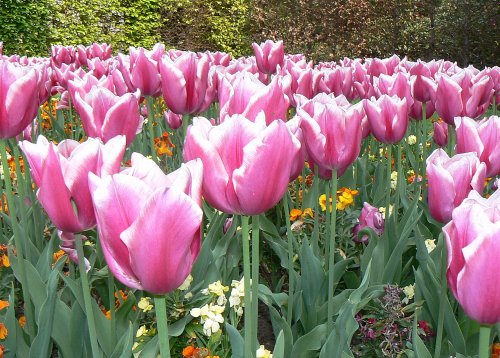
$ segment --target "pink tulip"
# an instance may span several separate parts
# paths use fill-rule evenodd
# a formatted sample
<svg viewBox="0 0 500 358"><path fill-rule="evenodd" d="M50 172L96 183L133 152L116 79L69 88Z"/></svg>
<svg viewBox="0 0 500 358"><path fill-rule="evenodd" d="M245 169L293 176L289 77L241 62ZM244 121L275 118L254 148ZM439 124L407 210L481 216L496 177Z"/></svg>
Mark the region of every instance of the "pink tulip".
<svg viewBox="0 0 500 358"><path fill-rule="evenodd" d="M230 53L220 52L218 51L214 52L206 51L205 53L208 58L209 58L209 62L213 65L218 66L224 66L224 67L228 66L231 60L231 55Z"/></svg>
<svg viewBox="0 0 500 358"><path fill-rule="evenodd" d="M374 230L376 234L380 236L384 232L385 220L383 215L378 208L374 207L368 203L363 203L363 208L356 224L353 229L354 238L354 242L368 244L369 235L363 235L360 239L357 234L363 229L368 227Z"/></svg>
<svg viewBox="0 0 500 358"><path fill-rule="evenodd" d="M437 89L437 85L433 78L432 79L431 73L428 67L423 63L419 61L416 65L410 69L411 80L411 84L413 96L415 100L421 102L425 102L434 101Z"/></svg>
<svg viewBox="0 0 500 358"><path fill-rule="evenodd" d="M175 113L169 110L168 110L164 112L164 114L165 120L169 127L173 130L177 129L182 126L182 115L178 114Z"/></svg>
<svg viewBox="0 0 500 358"><path fill-rule="evenodd" d="M484 188L484 180L486 177L486 167L484 163L480 163L478 156L474 153L457 154L450 158L443 149L436 149L427 159L428 191L428 203L431 215L436 220L445 223L452 219L452 213L453 209L460 205L472 189L482 193Z"/></svg>
<svg viewBox="0 0 500 358"><path fill-rule="evenodd" d="M434 122L434 126L433 139L437 146L443 147L447 145L448 141L448 126L445 121L442 121L438 122Z"/></svg>
<svg viewBox="0 0 500 358"><path fill-rule="evenodd" d="M39 100L41 88L44 84L39 81L40 75L40 68L29 66L23 66L5 61L0 59L0 139L10 138L20 134L33 120L36 117L38 108L40 104Z"/></svg>
<svg viewBox="0 0 500 358"><path fill-rule="evenodd" d="M200 117L194 118L193 125L189 127L184 149L184 160L199 158L203 161L205 172L203 180L203 195L209 204L226 213L252 215L260 214L276 205L286 191L291 174L295 156L300 149L300 144L281 120L276 120L266 127L264 118L260 116L254 123L240 115L235 115L228 118L220 125L214 127L207 119Z"/></svg>
<svg viewBox="0 0 500 358"><path fill-rule="evenodd" d="M500 276L497 269L500 250L500 191L497 191L487 199L482 198L477 192L471 192L468 198L458 207L453 211L452 220L442 229L446 240L448 256L447 278L450 289L468 316L482 324L494 324L500 322L500 307L498 299L500 295Z"/></svg>
<svg viewBox="0 0 500 358"><path fill-rule="evenodd" d="M173 173L165 175L155 163L135 152L132 156L132 167L125 171L102 179L90 174L89 182L103 253L110 270L119 281L132 288L144 290L157 294L165 294L179 287L190 273L192 266L198 255L201 245L201 226L203 213L201 207L201 187L203 166L200 160L189 162Z"/></svg>
<svg viewBox="0 0 500 358"><path fill-rule="evenodd" d="M320 92L328 93L332 93L336 96L343 95L350 100L353 100L355 96L353 89L353 76L351 67L337 67L330 69L321 69L324 75L320 80L318 88Z"/></svg>
<svg viewBox="0 0 500 358"><path fill-rule="evenodd" d="M408 126L407 103L405 98L401 99L395 96L391 97L387 95L383 95L375 101L373 100L364 100L363 103L366 115L367 115L372 133L377 140L384 143L396 143L400 141L404 138Z"/></svg>
<svg viewBox="0 0 500 358"><path fill-rule="evenodd" d="M286 120L289 103L288 97L284 93L283 85L279 76L273 77L271 83L267 86L261 82L254 76L248 73L234 75L231 79L228 75L221 77L219 84L219 98L220 112L219 121L224 121L229 117L235 114L240 114L251 120L255 120L262 110L265 114L267 124L277 119Z"/></svg>
<svg viewBox="0 0 500 358"><path fill-rule="evenodd" d="M375 89L376 92L390 96L396 96L401 99L405 98L409 110L413 105L414 101L411 89L410 79L408 75L402 72L398 72L392 76L381 74L378 79L378 83Z"/></svg>
<svg viewBox="0 0 500 358"><path fill-rule="evenodd" d="M89 137L100 138L105 142L118 135L124 135L128 146L132 143L136 135L142 128L143 119L139 112L139 103L140 93L138 89L136 93L127 93L122 96L118 96L106 88L102 87L93 87L90 91L82 95L79 91L74 91L74 105L77 112L80 116L84 130Z"/></svg>
<svg viewBox="0 0 500 358"><path fill-rule="evenodd" d="M297 109L297 114L302 120L301 125L309 158L322 169L329 171L328 177L331 177L331 170L336 169L339 177L343 175L348 166L354 162L359 154L361 146L362 131L361 122L364 114L360 107L356 107L344 108L338 105L332 97L324 94L320 94Z"/></svg>
<svg viewBox="0 0 500 358"><path fill-rule="evenodd" d="M132 88L140 90L142 95L147 96L158 96L161 92L161 81L158 68L158 61L153 54L153 52L140 48L136 49L132 47L129 50L130 56L128 57L123 55L118 57L120 64L120 69L126 82L129 80Z"/></svg>
<svg viewBox="0 0 500 358"><path fill-rule="evenodd" d="M195 53L190 52L182 55L173 61L168 57L163 57L159 63L159 69L162 81L162 93L167 105L174 113L181 114L187 114L198 113L204 109L203 107L206 93L208 88L209 74L210 67L207 55L202 55L199 59Z"/></svg>
<svg viewBox="0 0 500 358"><path fill-rule="evenodd" d="M290 67L287 69L283 69L280 73L283 77L283 84L284 90L288 97L292 106L296 107L297 105L294 99L295 95L302 95L309 99L313 98L318 93L319 83L323 76L323 72L309 68L303 69L296 65Z"/></svg>
<svg viewBox="0 0 500 358"><path fill-rule="evenodd" d="M55 66L60 67L63 63L67 65L71 64L75 61L76 51L73 46L51 45L51 61Z"/></svg>
<svg viewBox="0 0 500 358"><path fill-rule="evenodd" d="M267 41L258 45L255 43L252 44L252 48L253 48L257 65L260 71L264 73L269 74L275 73L278 65L282 66L284 61L284 50L283 41L274 42L268 39Z"/></svg>
<svg viewBox="0 0 500 358"><path fill-rule="evenodd" d="M301 175L305 162L307 155L307 153L304 141L304 136L302 130L300 126L301 118L296 116L286 122L286 125L290 131L300 143L301 149L297 153L293 161L290 178L289 181L291 182L297 179Z"/></svg>
<svg viewBox="0 0 500 358"><path fill-rule="evenodd" d="M98 140L91 138L82 143L71 140L64 140L56 146L43 136L39 136L36 144L24 140L19 144L29 162L33 179L38 188L37 197L55 226L60 230L75 233L92 228L96 224L88 184L87 174L91 172L99 176L104 176L118 172L125 149L125 138L121 136L110 140L104 145Z"/></svg>
<svg viewBox="0 0 500 358"><path fill-rule="evenodd" d="M481 161L485 163L487 168L487 177L492 177L500 174L500 117L496 116L491 116L477 122L470 118L466 117L459 117L455 118L455 122L457 129L457 142L456 149L457 153L474 152L477 154Z"/></svg>

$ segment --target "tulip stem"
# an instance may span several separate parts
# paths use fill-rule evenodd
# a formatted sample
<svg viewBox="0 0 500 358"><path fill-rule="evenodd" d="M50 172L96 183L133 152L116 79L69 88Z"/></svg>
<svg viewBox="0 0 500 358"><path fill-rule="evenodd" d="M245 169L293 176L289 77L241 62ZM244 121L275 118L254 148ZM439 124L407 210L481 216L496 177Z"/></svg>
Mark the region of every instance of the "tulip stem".
<svg viewBox="0 0 500 358"><path fill-rule="evenodd" d="M82 286L84 302L85 309L88 322L88 326L91 346L92 354L93 358L100 357L96 329L95 322L92 305L92 301L89 283L86 270L85 264L85 260L81 235L75 235L75 244L77 252L78 260L78 264Z"/></svg>
<svg viewBox="0 0 500 358"><path fill-rule="evenodd" d="M171 358L170 351L169 341L168 324L166 310L166 302L165 297L159 296L154 296L154 302L157 321L158 334L160 346L160 356L163 358Z"/></svg>
<svg viewBox="0 0 500 358"><path fill-rule="evenodd" d="M155 163L158 164L157 152L156 151L154 141L155 138L153 125L154 121L154 109L153 98L149 96L146 99L147 112L148 122L147 124L148 130L151 155Z"/></svg>
<svg viewBox="0 0 500 358"><path fill-rule="evenodd" d="M335 239L336 229L336 203L337 181L337 169L332 170L331 186L332 208L331 212L330 227L330 242L328 256L329 263L328 266L328 311L328 321L327 319L329 329L333 328L333 318L334 304L333 300L334 296L334 270L335 258L334 260L336 245ZM327 210L329 210L329 202L327 202Z"/></svg>
<svg viewBox="0 0 500 358"><path fill-rule="evenodd" d="M114 288L114 281L113 274L109 270L108 276L108 290L110 310L110 314L111 334L111 340L114 347L116 336L116 323L115 319L116 315L115 309ZM108 268L109 269L109 265Z"/></svg>
<svg viewBox="0 0 500 358"><path fill-rule="evenodd" d="M243 256L244 280L244 301L245 305L244 324L244 357L253 358L252 349L252 331L252 316L251 293L251 289L250 278L251 274L250 263L250 254L249 231L249 217L242 214L241 218L242 234Z"/></svg>
<svg viewBox="0 0 500 358"><path fill-rule="evenodd" d="M479 339L479 358L489 358L490 356L489 352L490 350L490 344L491 326L482 325L480 326Z"/></svg>
<svg viewBox="0 0 500 358"><path fill-rule="evenodd" d="M443 331L444 319L444 311L445 301L447 297L446 270L447 271L446 245L442 245L441 257L440 274L440 294L439 307L437 328L436 341L436 345L434 355L435 358L439 358L441 355L441 347ZM444 240L443 235L439 235L439 240Z"/></svg>
<svg viewBox="0 0 500 358"><path fill-rule="evenodd" d="M259 216L255 214L252 218L252 286L251 284L252 292L251 296L252 298L252 347L254 347L253 351L255 351L257 346L258 338L257 340L258 324L258 297L259 275Z"/></svg>
<svg viewBox="0 0 500 358"><path fill-rule="evenodd" d="M453 125L448 125L448 153L451 158L453 155L454 148L455 142L455 134L456 136L455 126Z"/></svg>
<svg viewBox="0 0 500 358"><path fill-rule="evenodd" d="M320 195L319 192L319 182L318 171L318 167L315 163L314 167L313 188L313 193L314 193L313 197L315 198L314 203L314 214L315 212L314 221L314 225L312 239L312 247L315 254L318 252L319 242L319 215L317 215L318 211L318 199ZM328 202L327 205L328 207Z"/></svg>
<svg viewBox="0 0 500 358"><path fill-rule="evenodd" d="M19 271L19 278L21 283L23 298L25 305L25 314L28 327L28 332L31 338L36 336L35 317L32 308L31 301L28 290L26 271L24 259L24 249L16 213L16 206L14 202L12 186L9 165L7 159L7 140L3 138L0 142L0 153L2 165L4 173L5 191L5 195L7 202L8 212L11 219L11 225L14 237L14 242L17 253L17 260ZM5 207L4 203L1 205Z"/></svg>
<svg viewBox="0 0 500 358"><path fill-rule="evenodd" d="M285 211L285 215L287 228L288 254L288 273L289 285L288 300L287 323L289 327L291 327L292 321L293 308L294 296L294 280L293 257L293 233L291 229L290 214L289 206L288 201L288 191L283 198L283 206Z"/></svg>
<svg viewBox="0 0 500 358"><path fill-rule="evenodd" d="M384 249L385 260L388 260L390 253L390 243L389 230L387 230L388 223L390 219L390 212L391 190L391 184L392 162L392 144L388 143L387 146L387 184L385 212L385 216L386 230L383 230L387 240L384 240L384 244L385 250Z"/></svg>

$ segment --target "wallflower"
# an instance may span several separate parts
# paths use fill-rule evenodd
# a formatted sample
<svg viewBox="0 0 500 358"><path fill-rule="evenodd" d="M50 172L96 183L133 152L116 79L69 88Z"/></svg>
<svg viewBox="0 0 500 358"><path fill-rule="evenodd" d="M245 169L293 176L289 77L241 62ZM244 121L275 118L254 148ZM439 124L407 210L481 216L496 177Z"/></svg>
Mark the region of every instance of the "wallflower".
<svg viewBox="0 0 500 358"><path fill-rule="evenodd" d="M154 306L153 305L151 302L151 298L149 297L141 297L141 298L138 304L139 310L140 308L143 312L147 312L152 310Z"/></svg>
<svg viewBox="0 0 500 358"><path fill-rule="evenodd" d="M0 267L10 267L10 261L7 252L8 252L7 247L6 245L0 245Z"/></svg>
<svg viewBox="0 0 500 358"><path fill-rule="evenodd" d="M243 310L244 304L244 279L243 277L240 281L234 280L232 281L231 285L233 288L231 291L229 299L230 307L232 307L235 311L238 316L242 316L244 312Z"/></svg>
<svg viewBox="0 0 500 358"><path fill-rule="evenodd" d="M408 136L406 140L409 145L413 145L416 144L417 140L416 136L415 135L411 135L409 136Z"/></svg>
<svg viewBox="0 0 500 358"><path fill-rule="evenodd" d="M137 330L136 334L136 338L138 338L142 336L147 334L148 330L145 325L143 325Z"/></svg>
<svg viewBox="0 0 500 358"><path fill-rule="evenodd" d="M307 216L311 217L309 218L314 218L314 213L312 209L310 208L305 208L303 212L301 217L304 218Z"/></svg>
<svg viewBox="0 0 500 358"><path fill-rule="evenodd" d="M435 240L436 239L429 239L425 240L425 243L428 253L432 252L436 247Z"/></svg>
<svg viewBox="0 0 500 358"><path fill-rule="evenodd" d="M8 301L0 300L0 310L1 310L9 306L9 302Z"/></svg>
<svg viewBox="0 0 500 358"><path fill-rule="evenodd" d="M272 358L273 356L270 350L265 349L264 345L260 345L259 349L256 352L256 358Z"/></svg>
<svg viewBox="0 0 500 358"><path fill-rule="evenodd" d="M405 296L405 298L401 301L405 304L408 304L410 300L412 300L414 297L415 284L411 284L413 285L410 285L403 287L403 292Z"/></svg>
<svg viewBox="0 0 500 358"><path fill-rule="evenodd" d="M178 288L178 290L185 291L189 289L190 285L193 280L193 278L190 273L186 278L184 282Z"/></svg>
<svg viewBox="0 0 500 358"><path fill-rule="evenodd" d="M53 263L55 263L64 256L66 255L65 251L64 251L61 249L54 253L53 254ZM69 263L69 259L67 256L66 259L67 263Z"/></svg>
<svg viewBox="0 0 500 358"><path fill-rule="evenodd" d="M293 221L297 220L302 214L302 210L300 209L293 208L290 212L290 220Z"/></svg>
<svg viewBox="0 0 500 358"><path fill-rule="evenodd" d="M398 175L397 171L393 171L391 174L391 189L395 190L397 186L398 176Z"/></svg>
<svg viewBox="0 0 500 358"><path fill-rule="evenodd" d="M337 191L337 200L336 209L339 210L344 210L345 208L354 204L354 196L358 195L359 192L356 190L352 190L348 188L344 187Z"/></svg>
<svg viewBox="0 0 500 358"><path fill-rule="evenodd" d="M8 331L4 324L0 322L0 340L6 339L6 338L8 335Z"/></svg>
<svg viewBox="0 0 500 358"><path fill-rule="evenodd" d="M319 198L319 204L321 208L322 211L326 211L326 194L322 194ZM329 197L329 204L330 202L329 208L330 213L332 210L332 199L333 198Z"/></svg>
<svg viewBox="0 0 500 358"><path fill-rule="evenodd" d="M223 284L219 280L215 282L211 284L210 283L207 289L200 290L205 295L214 294L217 298L217 304L223 306L227 301L227 299L224 293L229 291L229 287L227 286L221 285Z"/></svg>
<svg viewBox="0 0 500 358"><path fill-rule="evenodd" d="M221 329L220 324L224 322L224 319L222 315L224 311L224 306L215 305L211 304L209 305L207 304L200 308L195 308L191 309L190 313L194 318L200 317L200 321L203 325L203 331L205 335L209 337L213 334L217 332Z"/></svg>
<svg viewBox="0 0 500 358"><path fill-rule="evenodd" d="M170 157L174 154L173 153L171 149L175 148L175 146L171 141L167 132L163 132L162 136L160 137L154 138L154 146L158 155L158 156L162 156L166 155Z"/></svg>
<svg viewBox="0 0 500 358"><path fill-rule="evenodd" d="M26 318L23 314L23 316L20 316L18 320L19 325L23 328L25 327L26 323Z"/></svg>

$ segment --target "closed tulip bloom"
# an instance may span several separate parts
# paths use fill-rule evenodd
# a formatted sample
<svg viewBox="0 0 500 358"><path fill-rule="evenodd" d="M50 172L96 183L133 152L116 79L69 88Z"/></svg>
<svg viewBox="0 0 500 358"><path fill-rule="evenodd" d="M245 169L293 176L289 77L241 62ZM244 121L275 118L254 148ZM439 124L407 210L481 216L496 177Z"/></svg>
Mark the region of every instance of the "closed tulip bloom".
<svg viewBox="0 0 500 358"><path fill-rule="evenodd" d="M178 114L175 113L169 110L168 110L164 112L164 117L166 122L169 127L173 130L177 129L182 126L182 115Z"/></svg>
<svg viewBox="0 0 500 358"><path fill-rule="evenodd" d="M85 133L90 137L100 138L105 142L118 135L124 135L128 146L132 143L137 133L141 131L143 119L139 112L139 103L140 93L138 89L136 93L127 93L119 97L106 88L94 86L88 93L82 95L78 90L74 94L74 103L76 111L80 116Z"/></svg>
<svg viewBox="0 0 500 358"><path fill-rule="evenodd" d="M447 223L452 217L453 209L460 205L472 189L482 193L484 188L484 180L486 177L486 167L484 163L480 163L479 159L475 153L471 153L457 154L450 158L445 151L440 148L432 153L427 159L427 168L426 172L428 176L428 203L431 215L434 219L443 223Z"/></svg>
<svg viewBox="0 0 500 358"><path fill-rule="evenodd" d="M148 291L155 294L165 294L179 287L190 273L192 266L198 255L201 245L201 225L203 213L201 209L201 187L203 168L201 161L192 161L166 176L155 163L135 152L132 156L132 166L123 172L102 178L89 174L89 184L96 216L99 235L105 259L111 271L118 280L129 287Z"/></svg>
<svg viewBox="0 0 500 358"><path fill-rule="evenodd" d="M100 140L90 138L82 143L71 140L65 140L57 145L50 142L43 136L39 136L36 144L26 141L21 142L20 146L28 160L34 182L38 188L37 197L55 226L60 230L75 233L92 228L95 224L95 220L90 193L88 189L88 173L91 172L99 176L104 176L118 172L125 149L125 138L121 136L114 138L104 145Z"/></svg>
<svg viewBox="0 0 500 358"><path fill-rule="evenodd" d="M412 107L414 102L413 96L411 91L411 87L410 80L408 75L402 72L398 72L392 76L381 74L378 80L376 91L382 94L390 96L396 96L401 99L405 98L409 110Z"/></svg>
<svg viewBox="0 0 500 358"><path fill-rule="evenodd" d="M363 235L360 239L358 236L359 231L363 229L368 227L374 230L376 234L380 236L384 232L385 220L383 214L375 207L366 202L365 202L361 211L360 217L358 219L356 224L353 229L354 238L354 242L368 244L368 235Z"/></svg>
<svg viewBox="0 0 500 358"><path fill-rule="evenodd" d="M297 115L302 119L301 125L309 158L321 168L330 171L336 169L339 177L343 175L348 166L352 164L358 156L361 148L362 129L361 122L364 114L359 107L344 108L338 105L330 96L324 94L320 94L297 109Z"/></svg>
<svg viewBox="0 0 500 358"><path fill-rule="evenodd" d="M287 190L287 186L291 175L295 157L300 149L300 143L290 132L285 123L280 120L273 121L270 125L266 127L264 118L259 117L254 123L240 115L234 115L218 126L213 126L206 118L200 117L194 118L193 125L189 127L184 149L184 160L199 158L203 161L205 173L203 180L203 196L209 204L219 210L232 214L254 215L263 213L277 204Z"/></svg>
<svg viewBox="0 0 500 358"><path fill-rule="evenodd" d="M500 117L494 116L485 118L477 122L469 117L458 117L454 119L457 127L457 142L456 149L457 153L474 152L479 156L480 160L486 164L487 172L487 177L493 177L500 174Z"/></svg>
<svg viewBox="0 0 500 358"><path fill-rule="evenodd" d="M453 211L452 220L442 229L446 240L448 257L447 272L447 279L451 291L464 310L467 315L482 324L494 324L500 322L500 305L498 299L500 295L500 275L498 275L498 258L500 254L500 191L497 191L487 199L482 198L477 192L471 192L468 198L458 207Z"/></svg>
<svg viewBox="0 0 500 358"><path fill-rule="evenodd" d="M434 125L433 138L434 142L439 146L442 147L446 146L448 142L448 125L443 121L437 121L439 122L434 122L433 127Z"/></svg>
<svg viewBox="0 0 500 358"><path fill-rule="evenodd" d="M130 57L123 56L119 57L121 64L121 71L125 81L130 80L132 88L139 89L142 95L147 96L158 96L161 92L161 80L158 68L158 61L151 51L147 51L143 48L136 49L132 47L129 49Z"/></svg>
<svg viewBox="0 0 500 358"><path fill-rule="evenodd" d="M463 106L461 96L462 89L459 84L447 76L442 75L437 79L438 87L437 85L435 105L438 115L447 123L453 125L454 117L460 115L463 109Z"/></svg>
<svg viewBox="0 0 500 358"><path fill-rule="evenodd" d="M395 96L391 97L387 95L383 95L375 101L373 100L364 100L363 104L370 126L372 133L377 140L384 143L397 143L404 138L408 126L407 103L405 98L401 99Z"/></svg>
<svg viewBox="0 0 500 358"><path fill-rule="evenodd" d="M290 131L300 143L301 149L297 153L294 159L291 172L290 179L290 183L296 179L301 175L305 162L307 156L307 152L304 141L304 136L302 130L300 126L301 118L297 116L293 117L293 118L286 122L286 125Z"/></svg>
<svg viewBox="0 0 500 358"><path fill-rule="evenodd" d="M210 64L206 55L199 57L194 52L188 52L173 60L168 57L164 56L159 63L159 69L162 81L162 93L167 105L174 113L181 114L188 114L199 113L203 108L206 93L208 88Z"/></svg>
<svg viewBox="0 0 500 358"><path fill-rule="evenodd" d="M281 74L284 76L283 81L285 92L290 100L290 104L294 107L298 106L294 99L296 95L302 95L309 99L313 98L318 92L319 84L324 74L320 71L309 68L301 68L295 65L281 71Z"/></svg>
<svg viewBox="0 0 500 358"><path fill-rule="evenodd" d="M275 73L278 65L282 66L284 61L284 50L283 41L274 42L268 39L267 41L259 45L255 43L252 44L252 48L253 48L257 65L260 71L264 73L269 74Z"/></svg>
<svg viewBox="0 0 500 358"><path fill-rule="evenodd" d="M262 110L265 114L267 124L277 119L285 120L289 105L289 98L285 95L280 76L274 76L269 86L261 82L253 75L249 73L243 73L231 77L227 76L223 76L219 82L219 96L220 114L219 119L222 123L226 118L235 114L240 114L251 120L255 120Z"/></svg>
<svg viewBox="0 0 500 358"><path fill-rule="evenodd" d="M418 61L417 64L410 69L411 81L411 85L413 96L416 101L423 102L428 102L435 99L437 85L433 78L432 78L430 69L426 65L420 61Z"/></svg>
<svg viewBox="0 0 500 358"><path fill-rule="evenodd" d="M36 117L38 108L40 104L39 99L40 92L43 85L39 80L39 67L23 66L0 59L0 139L10 138L20 134L33 120Z"/></svg>

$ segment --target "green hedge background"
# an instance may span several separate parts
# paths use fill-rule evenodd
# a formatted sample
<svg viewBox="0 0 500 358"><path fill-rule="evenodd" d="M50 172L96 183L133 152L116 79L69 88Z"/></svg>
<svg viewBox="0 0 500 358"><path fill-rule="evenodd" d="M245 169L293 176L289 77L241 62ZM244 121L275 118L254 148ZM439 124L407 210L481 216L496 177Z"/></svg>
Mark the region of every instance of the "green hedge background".
<svg viewBox="0 0 500 358"><path fill-rule="evenodd" d="M407 55L411 60L441 58L456 61L461 65L491 66L498 65L500 57L498 29L499 9L497 0L176 0L0 0L0 41L4 42L4 54L49 55L51 44L86 45L96 41L110 43L115 51L126 51L130 45L151 48L155 42L163 42L169 47L193 51L216 50L231 52L235 57L252 53L250 44L268 39L283 39L287 53L302 53L317 61L328 61L346 57L385 57L394 54Z"/></svg>

